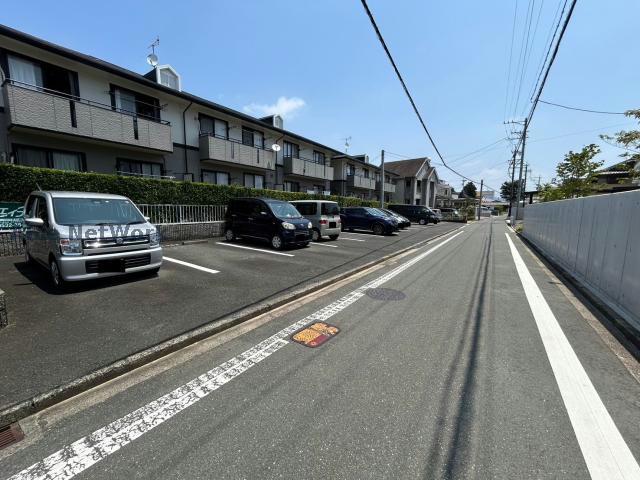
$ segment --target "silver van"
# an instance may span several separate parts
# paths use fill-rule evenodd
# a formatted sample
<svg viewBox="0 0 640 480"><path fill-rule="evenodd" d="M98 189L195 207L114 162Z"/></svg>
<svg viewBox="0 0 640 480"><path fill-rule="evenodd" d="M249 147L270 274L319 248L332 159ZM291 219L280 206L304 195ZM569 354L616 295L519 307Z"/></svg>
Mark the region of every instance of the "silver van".
<svg viewBox="0 0 640 480"><path fill-rule="evenodd" d="M62 288L66 282L76 281L143 271L157 272L162 264L162 251L157 230L141 213L132 201L123 196L93 193L77 192L37 191L30 194L25 204L25 216L24 249L26 261L42 264L48 268L53 283L56 288Z"/></svg>
<svg viewBox="0 0 640 480"><path fill-rule="evenodd" d="M323 236L327 236L332 240L337 240L341 230L341 222L339 205L335 202L322 200L301 200L288 202L295 206L302 216L310 221L313 225L312 234L312 241L319 241Z"/></svg>

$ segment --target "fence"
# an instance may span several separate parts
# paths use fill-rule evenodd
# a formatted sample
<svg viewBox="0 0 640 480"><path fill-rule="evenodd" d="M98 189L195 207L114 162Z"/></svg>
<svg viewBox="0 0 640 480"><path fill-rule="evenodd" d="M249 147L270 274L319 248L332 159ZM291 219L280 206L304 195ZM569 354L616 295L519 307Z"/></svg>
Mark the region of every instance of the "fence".
<svg viewBox="0 0 640 480"><path fill-rule="evenodd" d="M145 204L137 204L144 216L149 217L151 222L156 225L169 224L203 223L224 221L224 216L226 209L226 205L181 205L163 204L159 205Z"/></svg>
<svg viewBox="0 0 640 480"><path fill-rule="evenodd" d="M640 331L640 236L640 190L635 191L529 205L525 208L523 235L543 252L562 266L594 294L627 320L636 330Z"/></svg>

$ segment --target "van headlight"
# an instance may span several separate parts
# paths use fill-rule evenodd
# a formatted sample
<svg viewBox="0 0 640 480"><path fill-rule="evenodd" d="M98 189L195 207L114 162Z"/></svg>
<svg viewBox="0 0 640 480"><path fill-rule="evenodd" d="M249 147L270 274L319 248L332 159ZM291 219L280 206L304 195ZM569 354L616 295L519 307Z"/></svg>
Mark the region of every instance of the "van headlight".
<svg viewBox="0 0 640 480"><path fill-rule="evenodd" d="M60 249L62 255L82 255L82 243L81 239L60 239L59 243Z"/></svg>
<svg viewBox="0 0 640 480"><path fill-rule="evenodd" d="M155 232L150 233L149 238L150 245L151 247L155 247L159 245L160 241L160 237L158 232L157 231L153 231Z"/></svg>
<svg viewBox="0 0 640 480"><path fill-rule="evenodd" d="M283 228L289 230L295 230L295 225L289 222L283 222L282 225Z"/></svg>
<svg viewBox="0 0 640 480"><path fill-rule="evenodd" d="M312 229L313 227L313 225L310 221L308 224L308 229Z"/></svg>

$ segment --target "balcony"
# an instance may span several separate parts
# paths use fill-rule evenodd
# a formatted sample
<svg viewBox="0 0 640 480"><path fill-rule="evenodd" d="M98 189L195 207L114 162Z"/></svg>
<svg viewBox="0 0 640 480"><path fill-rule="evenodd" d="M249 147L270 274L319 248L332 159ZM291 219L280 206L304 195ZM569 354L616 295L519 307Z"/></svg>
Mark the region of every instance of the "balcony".
<svg viewBox="0 0 640 480"><path fill-rule="evenodd" d="M242 144L236 141L220 138L210 134L201 134L199 142L201 160L214 160L263 169L275 170L274 152L272 151Z"/></svg>
<svg viewBox="0 0 640 480"><path fill-rule="evenodd" d="M166 152L174 152L169 122L137 116L133 113L113 110L110 106L77 97L70 97L37 87L6 79L3 85L5 104L9 112L10 125L14 127L25 127L82 137L100 141L104 141Z"/></svg>
<svg viewBox="0 0 640 480"><path fill-rule="evenodd" d="M396 189L396 188L395 184L385 182L384 185L384 192L393 193L395 193ZM380 181L376 181L376 191L380 191Z"/></svg>
<svg viewBox="0 0 640 480"><path fill-rule="evenodd" d="M374 190L376 185L375 179L356 175L347 175L347 186L349 187L366 189L370 190Z"/></svg>
<svg viewBox="0 0 640 480"><path fill-rule="evenodd" d="M320 179L325 180L333 180L333 175L334 171L332 167L305 159L290 157L284 157L284 175L295 175Z"/></svg>

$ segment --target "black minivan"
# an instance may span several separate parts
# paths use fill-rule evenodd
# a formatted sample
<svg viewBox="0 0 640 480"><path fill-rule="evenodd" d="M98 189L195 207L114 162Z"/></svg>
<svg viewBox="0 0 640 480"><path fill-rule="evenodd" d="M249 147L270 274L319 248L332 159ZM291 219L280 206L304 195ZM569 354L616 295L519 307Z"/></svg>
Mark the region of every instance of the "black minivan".
<svg viewBox="0 0 640 480"><path fill-rule="evenodd" d="M388 209L400 214L409 219L410 221L419 223L421 226L430 223L438 224L439 220L434 212L426 206L403 204L394 204L388 205Z"/></svg>
<svg viewBox="0 0 640 480"><path fill-rule="evenodd" d="M285 201L267 198L235 198L230 200L225 216L225 237L227 241L232 241L239 237L253 238L268 241L272 247L279 250L287 246L295 245L300 246L307 246L311 240L312 225L310 221L304 218L293 205Z"/></svg>

